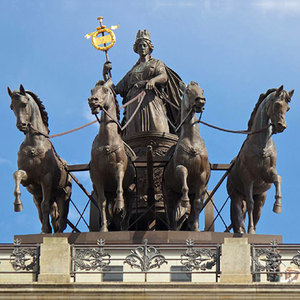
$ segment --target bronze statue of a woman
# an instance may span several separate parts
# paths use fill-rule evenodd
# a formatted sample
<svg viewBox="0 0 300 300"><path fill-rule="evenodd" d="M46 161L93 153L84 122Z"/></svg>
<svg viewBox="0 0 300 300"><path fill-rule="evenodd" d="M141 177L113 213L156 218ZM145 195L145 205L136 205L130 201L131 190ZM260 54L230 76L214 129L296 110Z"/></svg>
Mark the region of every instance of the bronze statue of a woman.
<svg viewBox="0 0 300 300"><path fill-rule="evenodd" d="M134 51L139 54L139 59L129 72L126 74L114 88L115 92L123 97L123 104L125 104L143 91L147 91L139 110L128 125L123 133L124 136L130 136L140 132L147 132L151 131L162 132L174 132L172 127L170 127L169 122L176 126L179 119L179 113L180 99L182 94L182 90L184 85L179 76L161 61L152 57L151 54L154 48L150 38L150 34L148 30L139 30L133 48ZM125 123L132 115L136 109L138 102L134 101L125 108L123 123Z"/></svg>

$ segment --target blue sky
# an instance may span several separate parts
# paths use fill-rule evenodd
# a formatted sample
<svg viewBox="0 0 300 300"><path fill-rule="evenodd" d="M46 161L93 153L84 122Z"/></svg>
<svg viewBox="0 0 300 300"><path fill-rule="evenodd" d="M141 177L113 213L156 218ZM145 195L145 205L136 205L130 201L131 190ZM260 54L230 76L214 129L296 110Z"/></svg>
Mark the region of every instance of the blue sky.
<svg viewBox="0 0 300 300"><path fill-rule="evenodd" d="M300 106L298 99L300 80L300 2L295 0L226 1L192 0L179 1L163 0L140 1L44 0L0 0L0 32L2 37L0 63L1 69L0 92L0 113L1 135L0 160L1 195L0 208L0 242L12 242L14 234L40 233L40 226L31 195L22 187L22 198L24 209L21 213L13 213L14 185L12 174L17 168L17 152L24 135L16 129L14 113L9 109L10 99L6 90L8 85L13 91L22 83L26 89L34 91L42 99L49 115L49 127L52 134L75 128L92 120L87 101L92 87L101 76L102 65L105 60L104 54L94 49L84 35L93 31L98 25L97 17L104 16L104 25L121 25L116 31L117 43L108 53L113 65L112 75L116 84L138 59L132 48L137 30L147 28L151 33L154 49L153 56L163 61L180 75L184 82L197 81L204 90L207 102L202 119L218 126L233 129L246 129L249 117L260 93L283 84L287 90L296 89L287 116L287 130L274 137L278 153L277 169L282 178L283 209L281 216L272 212L275 192L274 186L269 190L267 200L257 230L258 234L281 234L285 243L299 242L298 229L300 225L298 197L298 174L300 142L298 138ZM66 136L56 138L52 141L58 153L70 164L89 163L91 144L99 128L95 125ZM245 136L219 132L202 125L200 129L209 153L211 163L229 163L238 152ZM87 200L82 192L74 185L72 199L79 207L83 207ZM227 196L224 184L215 196L216 206L221 207ZM76 174L87 189L91 190L89 174L85 172ZM209 190L214 187L223 172L213 172L209 185ZM224 220L229 224L229 204L224 207ZM70 219L75 223L79 215L71 208ZM224 231L222 223L218 220L215 230ZM80 222L80 229L85 231L86 227ZM203 230L203 216L200 216L201 222Z"/></svg>

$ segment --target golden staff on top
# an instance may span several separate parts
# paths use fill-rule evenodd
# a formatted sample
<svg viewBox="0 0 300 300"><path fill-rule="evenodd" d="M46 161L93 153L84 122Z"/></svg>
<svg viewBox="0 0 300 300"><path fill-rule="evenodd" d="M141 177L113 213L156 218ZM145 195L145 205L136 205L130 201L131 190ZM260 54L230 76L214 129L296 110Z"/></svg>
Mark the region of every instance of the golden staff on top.
<svg viewBox="0 0 300 300"><path fill-rule="evenodd" d="M104 51L106 56L106 61L109 61L107 51L111 48L112 48L116 41L116 37L113 31L120 27L118 26L120 25L112 25L112 26L108 28L104 25L103 24L103 17L98 17L97 20L99 20L100 26L95 29L97 30L84 36L88 39L91 38L92 44L97 50Z"/></svg>

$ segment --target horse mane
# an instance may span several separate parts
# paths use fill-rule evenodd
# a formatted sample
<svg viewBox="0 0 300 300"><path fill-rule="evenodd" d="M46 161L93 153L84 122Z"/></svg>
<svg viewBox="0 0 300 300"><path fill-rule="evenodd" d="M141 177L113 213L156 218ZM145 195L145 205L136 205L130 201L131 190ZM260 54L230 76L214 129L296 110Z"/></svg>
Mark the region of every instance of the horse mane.
<svg viewBox="0 0 300 300"><path fill-rule="evenodd" d="M117 100L116 94L113 88L114 87L110 87L110 91L111 90L114 97L115 104L116 108L117 120L119 123L120 115L120 111L119 104ZM95 86L102 86L106 83L104 82L106 81L101 80L97 81L97 82Z"/></svg>
<svg viewBox="0 0 300 300"><path fill-rule="evenodd" d="M253 124L254 118L258 109L258 108L265 98L266 98L273 92L277 90L276 88L272 88L268 90L266 91L268 92L260 94L259 98L251 114L250 118L248 122L248 130L251 130L251 128Z"/></svg>
<svg viewBox="0 0 300 300"><path fill-rule="evenodd" d="M30 95L36 103L38 105L41 115L42 120L47 129L48 133L50 132L49 128L48 127L48 114L45 109L45 107L39 97L34 93L30 91L26 91L26 93Z"/></svg>

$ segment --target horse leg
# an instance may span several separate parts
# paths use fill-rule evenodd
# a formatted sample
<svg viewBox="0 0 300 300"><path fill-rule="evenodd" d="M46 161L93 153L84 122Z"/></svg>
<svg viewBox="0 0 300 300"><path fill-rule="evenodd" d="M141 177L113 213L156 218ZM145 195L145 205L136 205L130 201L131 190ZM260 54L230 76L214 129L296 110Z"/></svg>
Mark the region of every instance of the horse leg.
<svg viewBox="0 0 300 300"><path fill-rule="evenodd" d="M15 183L14 195L15 197L14 206L14 210L15 212L19 212L22 211L23 207L21 200L21 196L20 185L21 182L27 179L27 177L28 177L26 172L22 170L16 170L18 171L14 172L13 176Z"/></svg>
<svg viewBox="0 0 300 300"><path fill-rule="evenodd" d="M276 179L274 182L275 187L276 191L275 198L275 202L273 208L273 212L277 213L281 213L282 209L281 201L282 197L281 190L281 176L277 174Z"/></svg>
<svg viewBox="0 0 300 300"><path fill-rule="evenodd" d="M37 209L39 218L41 223L42 223L42 215L41 208L42 196L35 196L34 194L33 199L34 203Z"/></svg>
<svg viewBox="0 0 300 300"><path fill-rule="evenodd" d="M66 186L63 190L57 197L56 201L58 206L58 227L57 232L62 232L66 229L67 225L67 218L69 210L69 201L71 193L71 186Z"/></svg>
<svg viewBox="0 0 300 300"><path fill-rule="evenodd" d="M45 176L44 181L42 184L42 190L43 198L41 203L42 219L42 233L51 233L52 231L49 220L50 208L51 198L52 188L52 184L51 175L49 174Z"/></svg>
<svg viewBox="0 0 300 300"><path fill-rule="evenodd" d="M58 219L59 221L59 213L58 206L56 202L53 202L51 206L50 207L50 211L51 223L54 233L58 232L59 226Z"/></svg>
<svg viewBox="0 0 300 300"><path fill-rule="evenodd" d="M249 220L248 221L248 234L255 234L255 231L253 217L254 204L253 193L253 182L251 182L247 183L249 184L245 183L245 197L248 215Z"/></svg>
<svg viewBox="0 0 300 300"><path fill-rule="evenodd" d="M131 224L129 224L132 213L132 209L135 197L135 193L134 191L136 187L136 185L137 184L133 183L124 191L124 196L126 201L125 206L125 210L121 222L121 230L128 230L130 225Z"/></svg>
<svg viewBox="0 0 300 300"><path fill-rule="evenodd" d="M241 202L242 219L242 229L244 233L246 233L245 224L246 215L247 211L246 201L243 198Z"/></svg>
<svg viewBox="0 0 300 300"><path fill-rule="evenodd" d="M174 191L173 192L170 188L166 188L166 190L164 191L167 216L170 230L177 230L177 223L176 216L178 201L177 202L178 196Z"/></svg>
<svg viewBox="0 0 300 300"><path fill-rule="evenodd" d="M274 185L275 185L276 192L275 197L275 202L273 208L273 212L277 213L281 213L282 209L281 201L282 197L281 190L281 176L277 174L277 173L276 170L274 170L276 173L272 175Z"/></svg>
<svg viewBox="0 0 300 300"><path fill-rule="evenodd" d="M244 220L245 213L243 213L242 209L242 205L243 201L242 197L239 193L234 190L230 195L231 200L230 207L230 212L231 222L233 227L233 231L236 233L245 233Z"/></svg>
<svg viewBox="0 0 300 300"><path fill-rule="evenodd" d="M131 215L133 205L133 201L130 201L134 199L133 193L129 192L125 192L125 199L127 200L124 208L124 212L122 217L120 226L122 231L130 229L129 228L129 223Z"/></svg>
<svg viewBox="0 0 300 300"><path fill-rule="evenodd" d="M31 184L26 187L27 191L33 195L33 200L38 212L39 219L42 224L42 214L41 210L42 194L41 186L36 184L36 185Z"/></svg>
<svg viewBox="0 0 300 300"><path fill-rule="evenodd" d="M203 202L205 190L203 183L206 182L206 173L203 172L200 176L199 180L197 183L197 187L191 210L189 218L188 223L189 228L193 231L200 231L199 228L199 215L201 210L203 206Z"/></svg>
<svg viewBox="0 0 300 300"><path fill-rule="evenodd" d="M276 193L275 196L275 202L273 208L273 212L277 213L281 213L281 206L282 208L281 201L282 197L281 190L281 178L280 174L279 176L275 167L275 162L273 161L271 161L271 166L263 177L264 181L265 181L268 183L273 183L275 186Z"/></svg>
<svg viewBox="0 0 300 300"><path fill-rule="evenodd" d="M264 206L267 194L267 192L264 192L264 193L257 195L254 196L254 205L253 216L254 226L254 230L256 230L256 226L259 220L261 215L262 207Z"/></svg>
<svg viewBox="0 0 300 300"><path fill-rule="evenodd" d="M190 205L190 200L188 195L189 191L188 184L187 186L187 181L188 171L186 167L182 165L178 165L177 167L176 165L175 174L176 178L179 180L181 188L181 192L182 194L180 199L182 207L184 207L188 208Z"/></svg>
<svg viewBox="0 0 300 300"><path fill-rule="evenodd" d="M200 231L199 228L199 215L201 208L201 204L198 203L201 201L196 199L196 195L192 195L191 197L191 201L192 205L191 204L190 214L187 222L187 226L189 230L194 231ZM199 208L200 206L200 210Z"/></svg>
<svg viewBox="0 0 300 300"><path fill-rule="evenodd" d="M95 185L95 189L94 189L97 196L97 202L100 209L100 231L102 232L106 232L108 231L107 222L107 215L106 211L107 201L104 191L103 186L99 185L96 187Z"/></svg>
<svg viewBox="0 0 300 300"><path fill-rule="evenodd" d="M234 233L245 233L246 231L244 225L245 217L246 213L245 202L243 199L243 195L236 190L233 186L232 182L231 175L229 174L227 182L227 191L229 196L231 200L230 205L230 214L231 222L233 229Z"/></svg>
<svg viewBox="0 0 300 300"><path fill-rule="evenodd" d="M117 183L116 198L115 198L113 211L116 213L120 213L124 207L125 206L123 194L123 186L124 172L123 165L118 163L117 165L116 176Z"/></svg>

